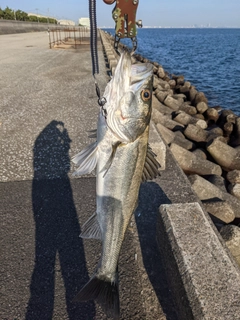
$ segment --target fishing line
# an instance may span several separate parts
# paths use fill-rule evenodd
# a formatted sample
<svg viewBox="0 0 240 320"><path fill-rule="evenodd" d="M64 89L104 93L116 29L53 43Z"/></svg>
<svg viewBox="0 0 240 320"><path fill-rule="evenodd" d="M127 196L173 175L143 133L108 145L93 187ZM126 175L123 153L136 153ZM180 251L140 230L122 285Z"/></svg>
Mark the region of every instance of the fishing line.
<svg viewBox="0 0 240 320"><path fill-rule="evenodd" d="M97 29L96 10L96 0L89 0L89 6L90 26L90 44L91 48L92 66L92 72L93 76L99 73L98 57L97 46Z"/></svg>
<svg viewBox="0 0 240 320"><path fill-rule="evenodd" d="M103 96L101 99L100 89L96 78L96 74L99 74L98 49L97 51L97 36L98 32L97 28L96 9L96 0L89 0L89 7L90 27L90 45L91 49L92 69L92 74L94 78L95 83L96 93L98 97L98 103L102 108L106 102L106 100Z"/></svg>

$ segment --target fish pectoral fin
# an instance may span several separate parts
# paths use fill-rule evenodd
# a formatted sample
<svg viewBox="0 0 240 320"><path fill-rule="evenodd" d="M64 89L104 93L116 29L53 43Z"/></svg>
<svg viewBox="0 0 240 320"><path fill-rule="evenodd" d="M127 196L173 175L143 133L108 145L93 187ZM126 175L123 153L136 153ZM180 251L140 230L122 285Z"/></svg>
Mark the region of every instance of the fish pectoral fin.
<svg viewBox="0 0 240 320"><path fill-rule="evenodd" d="M96 239L101 240L102 238L101 230L100 227L99 223L97 219L97 215L95 212L84 224L82 228L82 231L80 235L81 238L90 239Z"/></svg>
<svg viewBox="0 0 240 320"><path fill-rule="evenodd" d="M81 175L90 173L95 169L98 159L98 146L97 141L88 146L79 153L72 158L72 160L75 164L79 166L77 170L75 171L73 175Z"/></svg>
<svg viewBox="0 0 240 320"><path fill-rule="evenodd" d="M159 168L161 167L159 163L156 158L156 155L152 150L149 144L148 145L147 152L144 166L143 171L142 178L142 182L144 182L148 180L151 180L155 178L160 175Z"/></svg>
<svg viewBox="0 0 240 320"><path fill-rule="evenodd" d="M113 161L114 157L116 153L117 148L122 142L119 141L113 145L112 146L112 152L107 162L104 166L100 171L100 173L104 172L105 170L104 176L104 178L107 173L109 169L110 168Z"/></svg>
<svg viewBox="0 0 240 320"><path fill-rule="evenodd" d="M101 306L104 311L108 317L115 319L119 319L120 314L119 295L118 282L112 282L108 279L103 276L98 277L98 275L94 275L75 297L72 302L79 302L91 300L96 300Z"/></svg>

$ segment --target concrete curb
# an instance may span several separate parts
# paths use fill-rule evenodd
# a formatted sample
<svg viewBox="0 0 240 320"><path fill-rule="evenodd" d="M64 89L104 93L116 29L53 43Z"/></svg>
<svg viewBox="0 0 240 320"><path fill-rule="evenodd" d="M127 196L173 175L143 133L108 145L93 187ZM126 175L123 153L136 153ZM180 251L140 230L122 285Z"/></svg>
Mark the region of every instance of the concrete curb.
<svg viewBox="0 0 240 320"><path fill-rule="evenodd" d="M239 304L240 294L240 276L239 271L227 251L220 242L218 237L198 202L187 204L183 203L167 205L161 205L157 229L157 236L158 244L165 261L169 281L176 303L179 319L240 319L240 308Z"/></svg>
<svg viewBox="0 0 240 320"><path fill-rule="evenodd" d="M152 122L151 127L149 140L154 152L158 154L158 159L161 165L162 173L160 178L156 179L156 182L163 191L171 204L162 204L159 211L156 235L159 249L166 268L166 272L170 288L173 294L178 312L178 318L183 320L198 319L240 319L240 270L202 205L199 199L193 190L186 176L175 160L169 148L163 141ZM110 51L114 56L113 47L110 41L103 31L100 32L107 57Z"/></svg>

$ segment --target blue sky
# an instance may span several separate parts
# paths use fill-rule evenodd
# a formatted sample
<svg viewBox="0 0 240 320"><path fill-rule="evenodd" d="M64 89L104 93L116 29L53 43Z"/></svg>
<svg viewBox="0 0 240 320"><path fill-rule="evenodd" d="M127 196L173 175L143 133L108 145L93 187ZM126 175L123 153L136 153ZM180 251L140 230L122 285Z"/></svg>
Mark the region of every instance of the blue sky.
<svg viewBox="0 0 240 320"><path fill-rule="evenodd" d="M139 0L137 19L142 19L144 26L181 27L185 27L195 25L205 25L224 27L240 27L240 0L185 0L181 1L177 0ZM48 9L50 14L58 19L69 19L77 22L79 17L88 17L88 0L31 0L0 0L0 7L4 9L7 6L15 10L19 9L28 12L37 12L47 15ZM114 28L114 22L111 13L114 5L107 5L101 0L96 0L97 6L98 27L109 26Z"/></svg>

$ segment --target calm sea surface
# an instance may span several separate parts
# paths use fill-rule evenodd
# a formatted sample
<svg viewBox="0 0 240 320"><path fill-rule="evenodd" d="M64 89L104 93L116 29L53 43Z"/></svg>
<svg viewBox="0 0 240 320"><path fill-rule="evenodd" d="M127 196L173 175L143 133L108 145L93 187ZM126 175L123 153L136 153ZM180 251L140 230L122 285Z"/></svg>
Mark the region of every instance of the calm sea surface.
<svg viewBox="0 0 240 320"><path fill-rule="evenodd" d="M214 106L218 105L226 109L230 109L240 116L240 29L138 29L138 53L152 61L156 61L163 66L165 70L172 74L181 74L196 87L198 91L203 91L209 100L209 106ZM105 30L114 34L114 29ZM132 45L126 40L126 45Z"/></svg>

